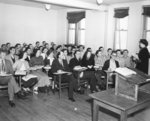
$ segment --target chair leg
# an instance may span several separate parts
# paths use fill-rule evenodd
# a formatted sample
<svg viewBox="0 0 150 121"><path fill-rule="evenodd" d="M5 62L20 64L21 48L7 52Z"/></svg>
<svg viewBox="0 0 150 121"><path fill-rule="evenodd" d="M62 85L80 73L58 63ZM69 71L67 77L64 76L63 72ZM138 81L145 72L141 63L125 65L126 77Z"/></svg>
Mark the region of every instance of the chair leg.
<svg viewBox="0 0 150 121"><path fill-rule="evenodd" d="M61 75L59 75L59 100L61 97Z"/></svg>
<svg viewBox="0 0 150 121"><path fill-rule="evenodd" d="M61 98L61 84L59 84L59 98Z"/></svg>

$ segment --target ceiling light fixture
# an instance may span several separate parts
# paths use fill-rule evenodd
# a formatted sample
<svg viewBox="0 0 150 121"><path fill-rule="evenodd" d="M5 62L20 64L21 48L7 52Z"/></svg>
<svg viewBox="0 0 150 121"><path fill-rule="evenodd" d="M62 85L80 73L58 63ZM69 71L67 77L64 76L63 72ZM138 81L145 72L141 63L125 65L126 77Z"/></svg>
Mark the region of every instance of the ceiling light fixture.
<svg viewBox="0 0 150 121"><path fill-rule="evenodd" d="M49 4L45 4L45 11L46 9L48 12L51 7L51 5Z"/></svg>
<svg viewBox="0 0 150 121"><path fill-rule="evenodd" d="M98 5L102 4L103 2L103 0L96 0Z"/></svg>

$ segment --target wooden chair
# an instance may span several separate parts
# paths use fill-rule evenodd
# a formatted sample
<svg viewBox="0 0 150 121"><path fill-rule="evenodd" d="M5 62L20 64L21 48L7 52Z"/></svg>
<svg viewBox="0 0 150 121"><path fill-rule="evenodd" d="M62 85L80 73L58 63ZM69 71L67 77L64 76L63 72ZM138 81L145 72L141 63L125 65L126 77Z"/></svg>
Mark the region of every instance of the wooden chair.
<svg viewBox="0 0 150 121"><path fill-rule="evenodd" d="M54 73L54 93L55 91L55 87L57 84L59 93L59 98L61 98L62 87L63 88L68 88L69 87L69 83L67 82L62 82L62 75L64 74L68 74L66 73Z"/></svg>

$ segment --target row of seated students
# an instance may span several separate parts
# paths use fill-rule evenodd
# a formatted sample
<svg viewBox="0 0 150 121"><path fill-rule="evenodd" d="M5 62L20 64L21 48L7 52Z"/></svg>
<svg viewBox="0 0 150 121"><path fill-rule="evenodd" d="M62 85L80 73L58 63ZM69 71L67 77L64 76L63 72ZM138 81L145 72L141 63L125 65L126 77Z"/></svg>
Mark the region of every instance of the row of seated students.
<svg viewBox="0 0 150 121"><path fill-rule="evenodd" d="M1 46L0 55L1 60L5 61L5 71L12 74L12 76L6 77L0 77L1 78L0 80L4 80L3 84L8 84L9 103L12 107L16 105L13 101L14 94L18 95L18 97L24 98L25 95L21 92L19 87L16 83L15 79L13 76L15 71L19 71L17 70L23 71L27 71L27 74L31 74L38 78L31 78L27 81L23 81L23 85L26 85L23 87L33 87L35 92L37 93L39 88L43 87L47 87L51 86L51 81L50 81L48 76L53 77L53 73L61 71L68 71L73 72L67 75L63 75L62 78L62 82L66 82L65 81L69 82L69 84L68 99L74 102L75 100L73 96L74 91L78 92L82 91L80 87L78 87L77 82L77 77L78 77L77 73L74 69L81 66L87 67L86 71L80 73L79 78L88 80L90 87L91 92L94 92L99 91L98 83L100 85L100 89L105 87L106 83L106 80L101 80L100 76L105 75L103 70L109 70L114 71L116 67L123 66L132 67L132 62L129 56L128 55L128 50L124 50L122 55L120 50L114 51L110 48L107 50L107 54L104 54L104 48L102 47L99 48L94 55L91 48L87 48L87 49L84 53L84 46L81 45L77 47L69 45L65 46L61 46L61 45L56 46L56 44L52 43L50 45L44 41L40 47L40 42L36 42L35 47L31 44L28 45L24 43L22 47L21 44L18 44L14 47L12 47L10 43L4 44ZM34 66L51 66L51 68L48 73L48 75L41 69L29 71L31 66L32 67L36 67ZM96 72L94 66L98 67L97 71Z"/></svg>

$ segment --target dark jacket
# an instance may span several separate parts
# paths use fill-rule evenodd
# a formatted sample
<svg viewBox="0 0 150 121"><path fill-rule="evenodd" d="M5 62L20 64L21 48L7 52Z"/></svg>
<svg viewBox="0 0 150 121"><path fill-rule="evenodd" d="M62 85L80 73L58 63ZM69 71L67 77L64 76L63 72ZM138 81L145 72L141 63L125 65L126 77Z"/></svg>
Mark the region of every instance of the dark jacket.
<svg viewBox="0 0 150 121"><path fill-rule="evenodd" d="M147 74L148 74L148 69L149 57L149 53L147 48L144 48L140 50L138 55L139 59L139 62L138 60L136 68L141 71Z"/></svg>
<svg viewBox="0 0 150 121"><path fill-rule="evenodd" d="M72 71L75 78L79 77L78 76L78 72L73 70L75 66L82 66L82 61L81 60L77 60L75 57L71 59L70 62L69 66L71 70Z"/></svg>
<svg viewBox="0 0 150 121"><path fill-rule="evenodd" d="M110 59L108 60L106 60L102 68L102 70L108 70L108 69L110 65ZM115 60L116 65L117 69L119 66L119 62Z"/></svg>
<svg viewBox="0 0 150 121"><path fill-rule="evenodd" d="M54 73L58 71L58 70L69 71L70 71L69 66L70 65L68 65L66 60L63 60L63 66L59 63L58 59L55 59L52 64L51 68L51 72Z"/></svg>
<svg viewBox="0 0 150 121"><path fill-rule="evenodd" d="M86 59L86 57L84 55L82 61L82 65L83 67L87 67L92 65L93 66L95 65L94 57L93 53L89 59ZM92 67L90 70L88 67L87 71L91 71L95 69Z"/></svg>

